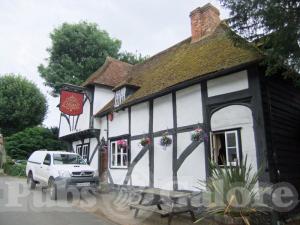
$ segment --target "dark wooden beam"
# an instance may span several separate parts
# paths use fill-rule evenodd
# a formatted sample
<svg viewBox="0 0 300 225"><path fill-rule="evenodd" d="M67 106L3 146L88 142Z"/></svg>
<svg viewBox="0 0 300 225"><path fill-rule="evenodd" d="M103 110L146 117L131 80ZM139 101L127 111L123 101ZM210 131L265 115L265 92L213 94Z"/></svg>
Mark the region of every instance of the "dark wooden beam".
<svg viewBox="0 0 300 225"><path fill-rule="evenodd" d="M177 168L177 134L175 131L172 136L173 136L173 147L172 162L173 180L173 190L178 190L178 185ZM177 129L177 109L176 96L176 92L173 92L172 95L172 101L173 119L173 127L176 132Z"/></svg>
<svg viewBox="0 0 300 225"><path fill-rule="evenodd" d="M134 168L139 161L146 153L149 149L149 148L148 144L147 146L143 147L139 152L135 158L131 163L127 171L125 179L123 183L124 185L128 184L128 182L131 177L132 172Z"/></svg>
<svg viewBox="0 0 300 225"><path fill-rule="evenodd" d="M154 187L154 144L153 127L153 100L150 100L149 103L149 131L150 137L149 152L149 185L150 187Z"/></svg>

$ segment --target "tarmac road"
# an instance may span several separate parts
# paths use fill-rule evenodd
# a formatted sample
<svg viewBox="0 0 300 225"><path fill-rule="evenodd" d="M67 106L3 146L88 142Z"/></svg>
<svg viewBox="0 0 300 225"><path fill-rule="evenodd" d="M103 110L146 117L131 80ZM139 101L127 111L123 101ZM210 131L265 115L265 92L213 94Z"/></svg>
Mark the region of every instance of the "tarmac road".
<svg viewBox="0 0 300 225"><path fill-rule="evenodd" d="M0 225L115 225L98 217L90 213L85 212L74 206L74 204L70 203L65 199L54 201L51 200L47 191L42 192L41 188L37 187L35 191L29 191L26 185L26 180L24 179L0 176ZM90 204L84 201L83 200L82 204Z"/></svg>

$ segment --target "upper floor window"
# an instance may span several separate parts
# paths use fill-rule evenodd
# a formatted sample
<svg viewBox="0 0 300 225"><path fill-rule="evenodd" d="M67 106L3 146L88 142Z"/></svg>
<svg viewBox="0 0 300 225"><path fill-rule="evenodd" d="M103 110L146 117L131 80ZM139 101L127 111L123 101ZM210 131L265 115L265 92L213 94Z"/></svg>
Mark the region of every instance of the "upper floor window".
<svg viewBox="0 0 300 225"><path fill-rule="evenodd" d="M128 164L128 144L127 140L122 139L122 140L111 141L110 144L110 160L111 168L127 168Z"/></svg>
<svg viewBox="0 0 300 225"><path fill-rule="evenodd" d="M213 159L218 165L223 166L230 166L230 165L234 166L238 165L241 159L239 143L239 131L237 130L230 130L228 131L214 132L212 135L212 155Z"/></svg>
<svg viewBox="0 0 300 225"><path fill-rule="evenodd" d="M115 94L115 107L116 107L120 105L125 101L126 95L126 88L121 88L121 89L116 91Z"/></svg>

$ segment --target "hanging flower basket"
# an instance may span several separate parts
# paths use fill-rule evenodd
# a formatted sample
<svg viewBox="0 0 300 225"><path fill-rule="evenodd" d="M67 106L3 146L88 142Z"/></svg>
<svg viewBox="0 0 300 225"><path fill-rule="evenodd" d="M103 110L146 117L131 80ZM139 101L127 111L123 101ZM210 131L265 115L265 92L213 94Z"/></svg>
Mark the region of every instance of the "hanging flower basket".
<svg viewBox="0 0 300 225"><path fill-rule="evenodd" d="M191 135L191 140L194 141L199 142L203 142L204 140L204 131L200 128L198 128L194 130Z"/></svg>
<svg viewBox="0 0 300 225"><path fill-rule="evenodd" d="M160 145L164 147L164 149L168 146L172 144L172 140L169 136L168 138L168 132L165 132L162 136L160 140Z"/></svg>
<svg viewBox="0 0 300 225"><path fill-rule="evenodd" d="M123 139L122 140L118 140L117 143L118 146L125 148L127 147L127 141Z"/></svg>
<svg viewBox="0 0 300 225"><path fill-rule="evenodd" d="M151 142L150 138L146 137L140 140L140 145L144 147L147 145L149 145Z"/></svg>

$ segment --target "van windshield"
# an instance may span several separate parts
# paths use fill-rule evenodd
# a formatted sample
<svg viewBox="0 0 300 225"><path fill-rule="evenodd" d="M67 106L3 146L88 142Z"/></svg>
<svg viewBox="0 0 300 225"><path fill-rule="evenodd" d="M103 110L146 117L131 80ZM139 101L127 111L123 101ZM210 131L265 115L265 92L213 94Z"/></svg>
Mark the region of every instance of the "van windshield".
<svg viewBox="0 0 300 225"><path fill-rule="evenodd" d="M53 163L57 165L70 164L80 164L82 165L87 163L81 158L81 156L74 154L53 154Z"/></svg>

